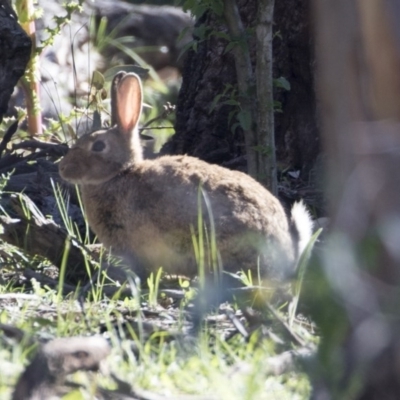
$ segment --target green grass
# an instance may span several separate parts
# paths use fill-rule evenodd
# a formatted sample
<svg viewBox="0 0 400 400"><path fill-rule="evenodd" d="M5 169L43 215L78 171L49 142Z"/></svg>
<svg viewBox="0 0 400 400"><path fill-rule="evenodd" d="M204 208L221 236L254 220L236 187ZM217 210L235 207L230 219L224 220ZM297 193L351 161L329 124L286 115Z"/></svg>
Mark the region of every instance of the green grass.
<svg viewBox="0 0 400 400"><path fill-rule="evenodd" d="M37 337L62 337L99 334L100 327L106 330L112 344L112 351L107 360L108 370L113 372L120 379L136 387L172 397L182 393L209 395L219 399L308 399L310 387L307 377L301 372L291 372L278 376L269 374L268 358L277 354L277 345L269 338L262 338L260 332L255 332L247 342L239 335L228 341L221 339L223 328L206 331L200 340L184 335L182 329L178 329L178 321L164 310L154 321L154 325L160 327L160 331L140 340L138 332L131 329L112 329L116 322L126 320L125 316L136 312L135 302L105 299L99 302L85 301L87 326L83 323L84 317L82 311L73 298L60 301L53 291L35 291L41 295L31 300L19 300L11 307L4 307L0 315L0 321L12 324ZM0 374L0 394L7 399L13 385L32 354L31 347L23 343L2 340L0 347L0 370L7 372ZM101 386L111 390L116 386L110 374L96 374L95 379L88 373L79 372L69 377L73 381L83 383L85 392L90 392L93 378ZM167 333L163 326L168 326L168 331L178 334ZM138 349L136 355L133 348Z"/></svg>
<svg viewBox="0 0 400 400"><path fill-rule="evenodd" d="M122 299L118 292L111 298L105 297L102 291L103 275L98 276L98 284L86 293L81 306L78 301L79 287L68 296L63 296L60 289L52 289L37 280L23 286L17 279L4 279L0 284L0 322L21 328L34 341L59 337L102 335L110 341L112 351L106 362L107 370L97 373L77 372L68 379L83 386L72 394L67 399L91 398L97 387L112 391L118 388L112 374L131 386L173 398L183 394L207 396L211 398L235 400L258 399L309 399L310 385L307 375L300 368L277 375L271 372L270 360L283 352L302 347L300 343L314 347L317 340L310 324L306 321L297 319L295 314L297 307L289 311L286 303L278 299L271 305L264 299L258 302L259 325L245 318L235 302L223 305L209 315L203 331L196 338L190 332L185 306L195 290L188 281L179 280L175 287L191 294L179 301L169 300L162 293L162 269L148 279L148 289ZM19 342L0 335L0 372L0 398L9 398L16 380L34 354L31 341L25 340ZM193 239L199 262L202 266L199 271L203 276L205 264L216 267L218 250L212 224L212 211L207 204L207 199L199 188L199 215L197 232ZM4 243L0 243L0 260L3 264L2 276L6 277L7 273L18 275L18 271L33 265L44 270L47 265L31 258L23 252ZM76 227L66 216L65 202L59 190L55 187L60 209L64 212L65 224L74 240L85 239L77 234ZM239 333L229 315L233 315L248 333L248 338ZM298 302L303 278L303 272L299 275L294 299ZM62 267L58 278L61 285L64 281L64 273ZM250 276L247 279L249 286L254 278ZM200 205L204 202L205 206L204 214ZM29 297L19 297L23 293Z"/></svg>

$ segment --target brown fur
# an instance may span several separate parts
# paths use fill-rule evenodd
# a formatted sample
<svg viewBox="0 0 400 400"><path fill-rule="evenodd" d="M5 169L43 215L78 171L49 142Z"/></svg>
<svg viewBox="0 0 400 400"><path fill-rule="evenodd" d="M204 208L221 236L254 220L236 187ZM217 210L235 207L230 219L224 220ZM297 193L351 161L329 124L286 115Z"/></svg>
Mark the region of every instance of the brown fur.
<svg viewBox="0 0 400 400"><path fill-rule="evenodd" d="M98 131L80 138L60 163L60 174L66 180L80 185L84 204L90 226L105 246L112 248L114 252L134 258L137 268L143 268L149 272L161 266L169 273L182 273L193 277L197 272L190 227L197 227L197 218L199 209L198 192L200 185L209 198L216 229L217 244L225 270L256 269L259 258L262 273L280 276L294 269L297 252L297 243L293 243L288 220L279 201L261 185L246 174L209 164L190 156L165 156L155 160L143 160L139 143L137 127L142 105L140 80L133 74L119 75L114 80L113 87L116 92L112 94L114 115L113 120L117 121L117 126L105 131ZM106 144L103 151L92 151L91 146L99 140ZM208 214L203 203L204 221L209 222Z"/></svg>

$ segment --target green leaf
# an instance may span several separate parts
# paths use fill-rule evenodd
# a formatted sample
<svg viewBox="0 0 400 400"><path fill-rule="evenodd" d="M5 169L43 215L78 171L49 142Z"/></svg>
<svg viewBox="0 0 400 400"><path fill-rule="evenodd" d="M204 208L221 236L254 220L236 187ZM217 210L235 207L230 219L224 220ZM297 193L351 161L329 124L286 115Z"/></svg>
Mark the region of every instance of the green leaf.
<svg viewBox="0 0 400 400"><path fill-rule="evenodd" d="M235 110L233 110L229 113L228 118L228 123L230 126L233 116L235 116L237 111Z"/></svg>
<svg viewBox="0 0 400 400"><path fill-rule="evenodd" d="M178 42L182 40L189 31L192 28L186 27L179 33L179 34L176 40Z"/></svg>
<svg viewBox="0 0 400 400"><path fill-rule="evenodd" d="M250 129L252 121L251 115L249 111L246 111L242 110L237 114L237 118L242 128L246 131Z"/></svg>
<svg viewBox="0 0 400 400"><path fill-rule="evenodd" d="M232 133L235 133L236 129L241 125L238 123L236 123L232 125L231 130Z"/></svg>
<svg viewBox="0 0 400 400"><path fill-rule="evenodd" d="M282 103L280 101L274 100L274 112L282 112Z"/></svg>
<svg viewBox="0 0 400 400"><path fill-rule="evenodd" d="M76 139L77 139L77 135L75 130L71 125L70 123L67 123L66 126L70 137Z"/></svg>
<svg viewBox="0 0 400 400"><path fill-rule="evenodd" d="M224 103L222 104L234 106L239 106L240 104L237 100L233 99L231 99L224 101Z"/></svg>
<svg viewBox="0 0 400 400"><path fill-rule="evenodd" d="M200 40L204 40L207 36L207 35L209 28L205 25L203 24L195 28L193 32L193 36L199 38Z"/></svg>
<svg viewBox="0 0 400 400"><path fill-rule="evenodd" d="M182 56L183 54L191 48L193 48L194 51L197 51L197 44L196 47L196 49L194 48L198 41L192 40L184 45L178 56L178 61Z"/></svg>
<svg viewBox="0 0 400 400"><path fill-rule="evenodd" d="M256 145L258 146L253 146L252 149L259 153L264 155L269 156L272 154L271 148L270 146L260 145Z"/></svg>
<svg viewBox="0 0 400 400"><path fill-rule="evenodd" d="M85 398L79 389L76 389L72 391L65 395L60 399L64 400L84 400Z"/></svg>
<svg viewBox="0 0 400 400"><path fill-rule="evenodd" d="M227 39L225 40L230 41L230 35L225 32L218 31L214 31L210 34L218 38Z"/></svg>
<svg viewBox="0 0 400 400"><path fill-rule="evenodd" d="M291 89L291 86L289 81L285 78L283 77L279 77L281 78L274 79L274 81L273 82L275 87L282 88L288 91L292 90Z"/></svg>
<svg viewBox="0 0 400 400"><path fill-rule="evenodd" d="M222 95L223 94L219 94L215 96L210 106L210 113L214 110L220 99Z"/></svg>
<svg viewBox="0 0 400 400"><path fill-rule="evenodd" d="M92 77L91 85L95 88L95 89L100 90L104 87L105 80L103 75L99 72L98 71L94 71Z"/></svg>
<svg viewBox="0 0 400 400"><path fill-rule="evenodd" d="M223 10L224 10L223 6L223 2L221 1L214 1L210 4L212 4L212 9L214 13L218 16L222 16L223 14Z"/></svg>
<svg viewBox="0 0 400 400"><path fill-rule="evenodd" d="M224 51L224 53L228 53L231 49L237 45L237 42L236 41L232 41L230 42L229 42Z"/></svg>

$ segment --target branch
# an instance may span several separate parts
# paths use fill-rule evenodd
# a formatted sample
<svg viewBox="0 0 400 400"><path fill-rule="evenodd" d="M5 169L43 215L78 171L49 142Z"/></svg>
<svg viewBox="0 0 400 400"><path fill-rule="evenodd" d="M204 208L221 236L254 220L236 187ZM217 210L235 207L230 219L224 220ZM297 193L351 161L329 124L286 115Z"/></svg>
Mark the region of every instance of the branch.
<svg viewBox="0 0 400 400"><path fill-rule="evenodd" d="M67 262L68 279L74 283L87 278L86 267L86 262L88 251L76 241L70 238L66 230L58 226L52 221L45 218L38 212L36 207L32 201L26 196L21 194L24 198L24 206L21 205L19 196L11 195L8 204L3 201L1 205L14 214L18 218L12 218L5 215L0 215L0 220L2 227L0 238L6 242L22 249L28 254L33 255L39 255L46 258L56 266L59 267L62 262L67 241L70 244ZM25 216L28 210L29 217Z"/></svg>
<svg viewBox="0 0 400 400"><path fill-rule="evenodd" d="M169 102L168 102L163 106L164 110L161 114L160 114L150 120L146 122L140 130L150 129L148 127L153 123L158 120L164 119L168 116L175 111L175 105L173 105Z"/></svg>

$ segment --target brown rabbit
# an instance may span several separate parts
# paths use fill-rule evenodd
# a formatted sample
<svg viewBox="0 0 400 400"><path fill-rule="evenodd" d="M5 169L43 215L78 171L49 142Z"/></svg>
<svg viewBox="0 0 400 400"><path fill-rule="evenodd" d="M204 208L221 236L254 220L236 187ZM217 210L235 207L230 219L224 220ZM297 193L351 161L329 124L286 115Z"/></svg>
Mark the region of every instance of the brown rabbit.
<svg viewBox="0 0 400 400"><path fill-rule="evenodd" d="M146 274L162 266L167 273L194 276L197 272L190 227L196 227L199 210L198 193L200 185L210 202L215 224L217 245L225 271L250 270L256 271L259 264L262 274L271 277L281 277L294 271L298 257L311 235L312 223L309 215L302 203L295 204L288 219L279 201L260 184L246 174L210 164L189 156L164 156L154 160L144 160L139 140L138 125L142 107L142 88L139 76L122 72L115 76L112 86L112 121L115 126L82 136L59 164L60 175L64 180L80 185L85 209L90 226L104 245L115 253L134 260L134 268L139 275ZM204 222L209 220L206 208L203 204Z"/></svg>

